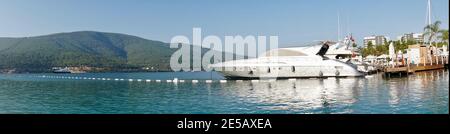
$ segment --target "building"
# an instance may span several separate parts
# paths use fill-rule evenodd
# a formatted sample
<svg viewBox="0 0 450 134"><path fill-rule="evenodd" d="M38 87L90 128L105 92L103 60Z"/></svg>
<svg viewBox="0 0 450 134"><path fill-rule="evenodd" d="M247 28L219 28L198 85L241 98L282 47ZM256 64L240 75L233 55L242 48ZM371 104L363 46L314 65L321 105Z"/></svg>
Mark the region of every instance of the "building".
<svg viewBox="0 0 450 134"><path fill-rule="evenodd" d="M371 44L375 46L380 45L385 45L385 41L386 43L389 39L388 37L379 35L378 36L374 36L364 37L364 45L366 48L369 43L370 41L371 43Z"/></svg>
<svg viewBox="0 0 450 134"><path fill-rule="evenodd" d="M399 37L398 40L403 41L401 42L414 41L416 43L423 43L424 40L423 35L422 33L407 33L409 34L405 34Z"/></svg>

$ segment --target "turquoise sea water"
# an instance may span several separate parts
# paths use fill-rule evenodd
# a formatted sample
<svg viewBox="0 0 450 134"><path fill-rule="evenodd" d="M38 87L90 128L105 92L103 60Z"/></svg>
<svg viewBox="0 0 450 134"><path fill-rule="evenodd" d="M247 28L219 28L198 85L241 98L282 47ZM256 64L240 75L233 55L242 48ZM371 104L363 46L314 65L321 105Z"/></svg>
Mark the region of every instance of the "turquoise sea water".
<svg viewBox="0 0 450 134"><path fill-rule="evenodd" d="M221 84L218 80L223 78L218 73L197 72L124 73L70 74L0 74L0 113L53 113L64 114L68 113L83 114L93 113L108 114L123 113L128 114L175 114L196 113L219 114L248 113L270 113L307 114L311 113L318 114L337 114L344 113L367 114L412 114L416 113L433 114L449 114L449 73L446 69L416 73L407 77L386 79L380 74L359 78L298 79L294 81L290 80L264 81L257 82L245 81L241 82L231 81ZM186 80L185 82L171 83L165 82L175 78ZM205 83L206 79L214 79L213 83ZM192 79L199 80L199 83L191 83ZM163 81L159 83L155 82L156 78ZM146 79L153 80L147 83ZM95 80L86 78L97 78ZM134 79L130 83L129 79Z"/></svg>

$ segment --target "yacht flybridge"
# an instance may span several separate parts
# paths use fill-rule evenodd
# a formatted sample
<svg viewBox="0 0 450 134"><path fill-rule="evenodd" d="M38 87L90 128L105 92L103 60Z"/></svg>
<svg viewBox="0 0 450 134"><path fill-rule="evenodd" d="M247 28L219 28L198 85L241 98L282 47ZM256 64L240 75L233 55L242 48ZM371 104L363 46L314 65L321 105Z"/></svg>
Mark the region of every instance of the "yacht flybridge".
<svg viewBox="0 0 450 134"><path fill-rule="evenodd" d="M274 78L278 79L295 78L328 77L352 77L363 76L364 72L358 70L356 65L349 62L344 62L345 58L341 58L340 55L345 54L353 54L346 51L342 51L344 46L342 46L338 43L326 41L320 41L308 46L303 47L281 48L268 51L256 58L240 60L229 61L211 65L210 67L223 74L226 78L233 79L255 79Z"/></svg>

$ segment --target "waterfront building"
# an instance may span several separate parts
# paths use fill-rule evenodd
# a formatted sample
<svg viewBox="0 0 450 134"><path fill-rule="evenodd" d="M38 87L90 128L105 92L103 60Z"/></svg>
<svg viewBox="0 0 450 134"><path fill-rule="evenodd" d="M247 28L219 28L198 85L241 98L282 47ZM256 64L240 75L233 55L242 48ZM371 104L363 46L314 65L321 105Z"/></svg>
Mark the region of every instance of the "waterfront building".
<svg viewBox="0 0 450 134"><path fill-rule="evenodd" d="M424 39L423 37L423 33L409 33L405 34L399 37L398 40L403 41L401 42L413 41L417 43L423 43Z"/></svg>
<svg viewBox="0 0 450 134"><path fill-rule="evenodd" d="M372 36L364 37L364 45L366 48L370 41L374 46L382 45L385 45L385 42L389 40L389 38L385 36L379 35L375 36L375 35Z"/></svg>

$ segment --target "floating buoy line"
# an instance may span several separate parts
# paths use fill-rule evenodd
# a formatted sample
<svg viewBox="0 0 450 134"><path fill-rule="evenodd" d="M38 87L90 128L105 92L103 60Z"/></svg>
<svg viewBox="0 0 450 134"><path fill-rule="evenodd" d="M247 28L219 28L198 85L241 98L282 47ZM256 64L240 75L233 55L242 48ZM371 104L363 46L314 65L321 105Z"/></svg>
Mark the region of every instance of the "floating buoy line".
<svg viewBox="0 0 450 134"><path fill-rule="evenodd" d="M272 82L277 81L276 79L260 80L219 80L194 80L196 79L190 80L184 80L176 78L172 79L167 79L163 80L159 79L135 79L127 78L129 79L120 78L94 77L88 77L74 76L76 77L70 76L62 76L44 75L41 75L37 76L29 76L32 77L42 78L51 79L62 79L79 80L83 80L104 81L122 81L135 82L152 83L150 82L157 83L184 83L188 82L193 83L209 83L207 84L214 83L221 83L221 84L229 82L233 82L240 83L245 81L253 83L257 83L262 82L260 83L267 82ZM295 81L298 79L294 78L289 78L291 79L287 79L287 81ZM374 76L372 76L367 76L364 78L370 78ZM337 78L329 77L331 78L326 78L329 79L335 79ZM317 78L308 78L311 79L319 79Z"/></svg>

